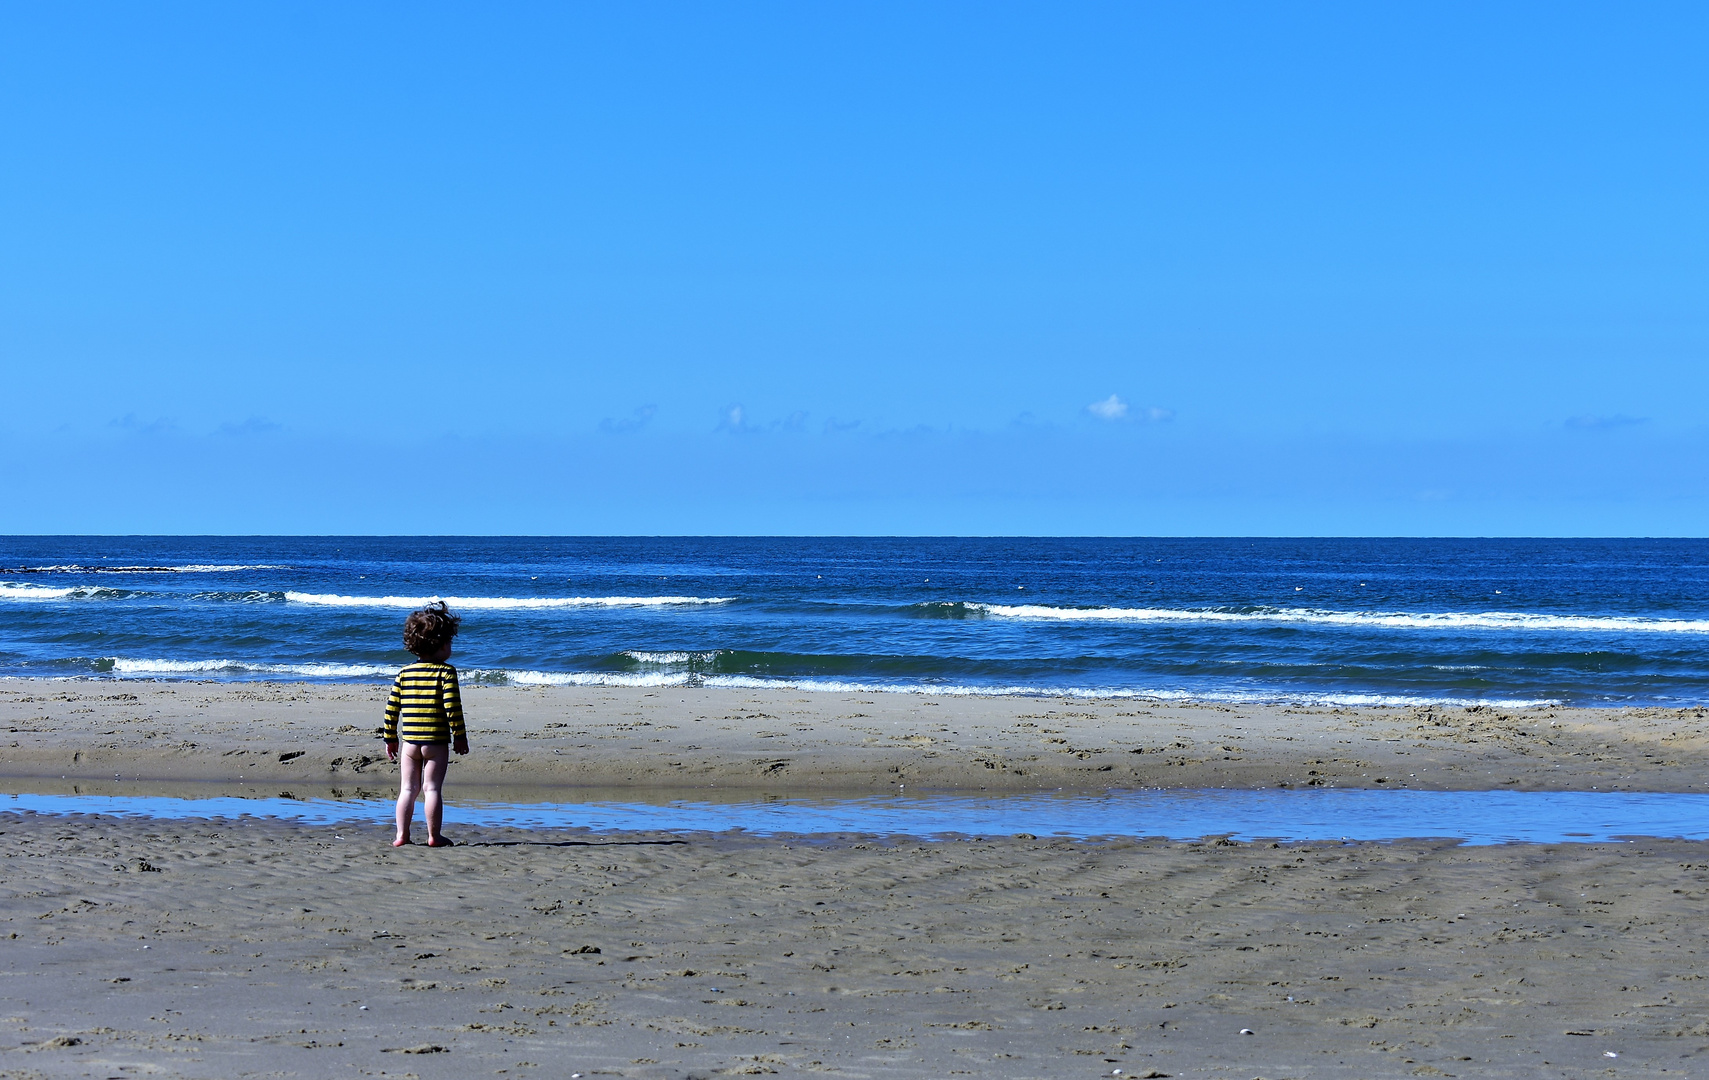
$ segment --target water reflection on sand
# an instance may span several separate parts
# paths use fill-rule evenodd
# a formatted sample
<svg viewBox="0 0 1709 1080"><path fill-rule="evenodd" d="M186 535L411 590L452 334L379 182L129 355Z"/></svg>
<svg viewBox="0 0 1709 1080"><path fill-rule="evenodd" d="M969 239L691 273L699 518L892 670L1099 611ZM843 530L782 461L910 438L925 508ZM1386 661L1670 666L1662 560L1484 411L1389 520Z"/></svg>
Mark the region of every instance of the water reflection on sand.
<svg viewBox="0 0 1709 1080"><path fill-rule="evenodd" d="M996 797L937 795L715 802L697 798L654 801L562 798L549 802L460 802L446 807L449 825L524 827L547 831L704 833L739 830L756 835L803 834L901 835L923 837L1032 835L1089 839L1109 836L1288 841L1381 841L1414 838L1453 838L1470 844L1597 842L1640 836L1709 840L1709 794L1598 792L1164 789L1113 791L1098 795L1019 795ZM385 799L178 797L18 793L0 799L0 812L175 818L273 817L323 824L390 817L392 804Z"/></svg>

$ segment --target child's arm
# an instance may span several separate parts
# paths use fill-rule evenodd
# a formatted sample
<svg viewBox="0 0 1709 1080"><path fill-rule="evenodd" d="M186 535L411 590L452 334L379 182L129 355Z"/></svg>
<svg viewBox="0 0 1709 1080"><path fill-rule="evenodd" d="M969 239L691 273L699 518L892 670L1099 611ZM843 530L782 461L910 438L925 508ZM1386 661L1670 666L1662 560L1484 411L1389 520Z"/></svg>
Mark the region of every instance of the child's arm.
<svg viewBox="0 0 1709 1080"><path fill-rule="evenodd" d="M456 669L450 667L442 688L442 708L448 721L453 739L453 749L460 755L467 754L469 750Z"/></svg>
<svg viewBox="0 0 1709 1080"><path fill-rule="evenodd" d="M398 747L398 722L401 709L401 694L402 678L401 673L392 688L384 716L383 736L389 760L396 760Z"/></svg>

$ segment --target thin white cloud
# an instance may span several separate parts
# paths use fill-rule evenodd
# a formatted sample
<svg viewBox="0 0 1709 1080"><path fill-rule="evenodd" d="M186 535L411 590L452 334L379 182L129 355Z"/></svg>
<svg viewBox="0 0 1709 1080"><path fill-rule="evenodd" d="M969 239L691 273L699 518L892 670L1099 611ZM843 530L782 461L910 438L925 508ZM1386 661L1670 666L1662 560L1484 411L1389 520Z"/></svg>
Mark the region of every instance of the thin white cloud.
<svg viewBox="0 0 1709 1080"><path fill-rule="evenodd" d="M1113 393L1109 398L1086 405L1086 411L1097 418L1107 421L1118 421L1127 417L1129 410L1129 404Z"/></svg>
<svg viewBox="0 0 1709 1080"><path fill-rule="evenodd" d="M1136 408L1113 393L1109 398L1089 404L1084 410L1090 415L1106 422L1116 422L1134 420L1144 423L1163 423L1173 420L1176 414L1174 410L1155 406Z"/></svg>
<svg viewBox="0 0 1709 1080"><path fill-rule="evenodd" d="M759 423L752 421L741 404L734 404L724 408L715 430L732 433L753 434L784 432L796 432L805 430L809 416L808 412L799 409L785 418Z"/></svg>
<svg viewBox="0 0 1709 1080"><path fill-rule="evenodd" d="M750 430L746 424L743 406L738 403L725 408L716 430L739 432Z"/></svg>

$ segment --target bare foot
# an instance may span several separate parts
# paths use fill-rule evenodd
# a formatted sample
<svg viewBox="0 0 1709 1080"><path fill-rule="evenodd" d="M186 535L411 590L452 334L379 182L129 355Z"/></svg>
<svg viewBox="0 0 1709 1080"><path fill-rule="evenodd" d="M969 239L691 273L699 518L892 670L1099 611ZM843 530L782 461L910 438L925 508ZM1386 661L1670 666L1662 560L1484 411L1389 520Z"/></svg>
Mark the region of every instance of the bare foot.
<svg viewBox="0 0 1709 1080"><path fill-rule="evenodd" d="M433 838L428 841L427 846L432 847L448 847L455 846L454 842L442 836L441 837Z"/></svg>
<svg viewBox="0 0 1709 1080"><path fill-rule="evenodd" d="M394 839L391 845L395 847L408 846L411 842L409 836L401 836Z"/></svg>

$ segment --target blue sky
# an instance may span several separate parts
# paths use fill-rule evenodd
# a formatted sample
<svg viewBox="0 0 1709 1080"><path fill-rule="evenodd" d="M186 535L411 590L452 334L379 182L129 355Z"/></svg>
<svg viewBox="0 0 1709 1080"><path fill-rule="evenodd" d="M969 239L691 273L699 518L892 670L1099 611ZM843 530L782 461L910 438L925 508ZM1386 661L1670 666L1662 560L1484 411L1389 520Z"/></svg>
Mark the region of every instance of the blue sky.
<svg viewBox="0 0 1709 1080"><path fill-rule="evenodd" d="M0 446L9 476L0 532L1491 534L1709 534L1709 10L1699 5L569 4L402 5L13 5L0 12L0 376Z"/></svg>

